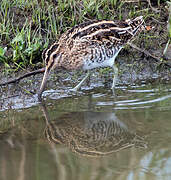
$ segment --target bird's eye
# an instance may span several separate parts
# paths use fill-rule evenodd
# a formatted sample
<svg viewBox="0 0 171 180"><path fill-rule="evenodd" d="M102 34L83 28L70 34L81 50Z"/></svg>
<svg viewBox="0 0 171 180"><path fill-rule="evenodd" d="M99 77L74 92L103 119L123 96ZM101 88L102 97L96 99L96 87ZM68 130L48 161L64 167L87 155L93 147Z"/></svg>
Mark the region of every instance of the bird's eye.
<svg viewBox="0 0 171 180"><path fill-rule="evenodd" d="M57 54L54 54L53 57L53 61L57 56Z"/></svg>

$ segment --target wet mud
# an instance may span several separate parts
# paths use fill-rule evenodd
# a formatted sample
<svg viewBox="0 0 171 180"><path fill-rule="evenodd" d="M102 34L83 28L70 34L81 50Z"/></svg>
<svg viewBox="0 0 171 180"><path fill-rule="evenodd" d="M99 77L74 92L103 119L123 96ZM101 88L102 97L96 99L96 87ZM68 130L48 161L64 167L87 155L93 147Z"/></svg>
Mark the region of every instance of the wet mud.
<svg viewBox="0 0 171 180"><path fill-rule="evenodd" d="M71 93L71 89L78 84L85 75L85 72L77 72L79 71L72 72L62 71L56 72L52 72L47 84L46 90L43 94L43 98L56 99L67 97L71 97L77 95L87 94L95 92L99 92L105 91L112 95L111 86L113 74L112 69L108 68L104 69L92 70L90 78L90 81L84 83L80 90L76 94L72 92ZM120 90L125 90L132 86L147 84L156 84L160 83L169 84L171 81L171 69L165 66L161 65L153 59L147 58L142 59L142 58L137 59L133 59L133 57L130 53L130 57L126 58L120 55L117 62L119 69L119 76L117 82L115 91L116 95L120 93ZM0 110L2 111L6 109L17 109L26 108L30 107L39 103L37 97L37 93L40 87L41 82L44 74L39 74L24 79L16 83L0 87ZM22 74L26 73L26 70L21 72L5 76L4 74L1 74L1 83L6 81ZM132 60L128 59L132 57ZM123 54L127 52L123 52Z"/></svg>

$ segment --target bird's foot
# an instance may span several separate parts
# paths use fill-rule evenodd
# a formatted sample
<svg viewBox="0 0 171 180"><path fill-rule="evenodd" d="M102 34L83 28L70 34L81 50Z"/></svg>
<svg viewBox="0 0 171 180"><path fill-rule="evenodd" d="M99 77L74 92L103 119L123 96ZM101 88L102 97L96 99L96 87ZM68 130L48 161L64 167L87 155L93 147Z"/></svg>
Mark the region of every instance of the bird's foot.
<svg viewBox="0 0 171 180"><path fill-rule="evenodd" d="M79 88L75 87L70 90L70 91L74 92L78 92Z"/></svg>
<svg viewBox="0 0 171 180"><path fill-rule="evenodd" d="M82 83L79 83L79 84L75 86L75 87L70 90L71 91L77 93L81 88Z"/></svg>
<svg viewBox="0 0 171 180"><path fill-rule="evenodd" d="M42 100L42 93L39 92L37 93L38 97L38 101L41 102Z"/></svg>
<svg viewBox="0 0 171 180"><path fill-rule="evenodd" d="M111 90L113 95L115 96L115 88L112 87Z"/></svg>

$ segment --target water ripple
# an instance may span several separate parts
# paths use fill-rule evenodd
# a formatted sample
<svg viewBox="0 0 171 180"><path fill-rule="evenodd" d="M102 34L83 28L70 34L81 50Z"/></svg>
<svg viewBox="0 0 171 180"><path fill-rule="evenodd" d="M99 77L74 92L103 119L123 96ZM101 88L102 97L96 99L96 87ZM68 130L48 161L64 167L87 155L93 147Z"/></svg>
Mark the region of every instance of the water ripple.
<svg viewBox="0 0 171 180"><path fill-rule="evenodd" d="M126 106L141 105L147 104L154 103L166 100L167 99L171 98L171 94L169 95L164 96L154 99L145 101L142 99L141 101L140 99L136 100L131 100L127 102L122 103L118 102L115 104L118 106L125 106L126 104Z"/></svg>

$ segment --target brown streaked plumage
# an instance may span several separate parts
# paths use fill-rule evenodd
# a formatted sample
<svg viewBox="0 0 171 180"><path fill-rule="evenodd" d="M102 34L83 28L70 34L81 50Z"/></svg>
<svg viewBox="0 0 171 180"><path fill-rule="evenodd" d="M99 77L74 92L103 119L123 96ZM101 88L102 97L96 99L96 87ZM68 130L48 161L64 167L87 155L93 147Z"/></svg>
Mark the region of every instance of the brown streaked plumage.
<svg viewBox="0 0 171 180"><path fill-rule="evenodd" d="M96 112L90 111L65 113L55 119L51 120L45 105L42 104L42 109L46 122L45 136L49 141L51 143L62 144L69 148L70 150L83 156L98 157L108 155L112 153L120 151L127 148L133 147L146 148L147 144L143 137L138 135L128 127L125 123L118 119L114 112Z"/></svg>
<svg viewBox="0 0 171 180"><path fill-rule="evenodd" d="M44 51L42 55L46 65L45 71L41 86L38 94L38 98L41 99L42 92L43 92L46 84L47 78L51 70L57 68L63 68L69 70L74 70L79 69L88 70L86 77L73 89L77 90L86 79L89 75L89 70L92 69L100 67L105 67L109 66L114 68L114 76L113 80L112 89L114 89L117 77L118 71L117 67L114 64L115 59L119 52L127 42L133 39L137 33L141 32L146 27L142 16L135 18L136 19L114 22L116 21L99 20L101 21L90 21L76 26L72 28L67 31L60 37L59 41L51 45L48 49Z"/></svg>

